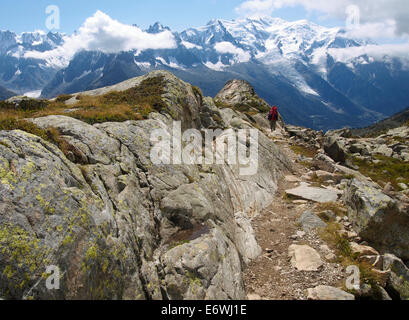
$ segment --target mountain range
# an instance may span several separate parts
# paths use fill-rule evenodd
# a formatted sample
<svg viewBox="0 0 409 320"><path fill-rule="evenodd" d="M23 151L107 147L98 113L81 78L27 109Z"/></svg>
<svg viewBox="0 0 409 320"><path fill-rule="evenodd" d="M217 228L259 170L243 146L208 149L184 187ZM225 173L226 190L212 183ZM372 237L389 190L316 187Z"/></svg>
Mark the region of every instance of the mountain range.
<svg viewBox="0 0 409 320"><path fill-rule="evenodd" d="M214 96L228 80L235 78L249 81L255 88L258 94L268 102L279 106L280 112L286 122L316 129L328 130L343 127L364 127L400 111L409 105L409 72L407 61L393 56L376 57L365 53L349 57L345 55L346 50L377 45L369 40L352 38L344 29L323 27L305 20L290 22L278 18L246 19L232 20L212 20L205 26L172 33L175 43L175 48L135 50L113 53L98 51L78 51L70 60L52 54L65 54L60 50L54 50L63 46L67 36L62 34L38 32L18 34L8 31L0 31L0 85L17 93L50 98L63 93L72 93L112 85L124 80L158 69L168 70L184 80L200 87L205 95ZM155 34L172 31L168 27L156 23L144 31L149 34ZM43 59L40 55L26 54L50 52Z"/></svg>

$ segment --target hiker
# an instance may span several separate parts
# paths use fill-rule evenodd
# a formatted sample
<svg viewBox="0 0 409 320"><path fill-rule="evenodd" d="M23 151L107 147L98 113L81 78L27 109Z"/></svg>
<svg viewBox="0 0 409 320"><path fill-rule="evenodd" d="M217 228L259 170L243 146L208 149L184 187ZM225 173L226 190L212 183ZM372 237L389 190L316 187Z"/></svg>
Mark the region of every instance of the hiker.
<svg viewBox="0 0 409 320"><path fill-rule="evenodd" d="M271 110L270 111L268 117L269 122L270 120L270 127L272 132L276 130L276 126L279 116L278 112L278 108L276 106L272 106Z"/></svg>

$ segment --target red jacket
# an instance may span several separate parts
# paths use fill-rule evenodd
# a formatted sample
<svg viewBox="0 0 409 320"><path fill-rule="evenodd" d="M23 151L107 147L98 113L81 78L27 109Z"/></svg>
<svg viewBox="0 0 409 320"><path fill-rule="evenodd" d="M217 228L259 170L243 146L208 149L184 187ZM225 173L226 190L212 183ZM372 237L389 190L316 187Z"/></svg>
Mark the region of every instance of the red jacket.
<svg viewBox="0 0 409 320"><path fill-rule="evenodd" d="M269 116L269 120L273 121L277 121L278 119L279 114L278 113L278 108L275 106L273 106L270 111Z"/></svg>

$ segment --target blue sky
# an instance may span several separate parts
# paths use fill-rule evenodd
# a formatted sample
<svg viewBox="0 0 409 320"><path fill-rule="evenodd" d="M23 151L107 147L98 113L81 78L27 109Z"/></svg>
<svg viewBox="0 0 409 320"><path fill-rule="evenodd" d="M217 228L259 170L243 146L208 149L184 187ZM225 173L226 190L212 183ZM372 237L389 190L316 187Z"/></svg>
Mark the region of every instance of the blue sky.
<svg viewBox="0 0 409 320"><path fill-rule="evenodd" d="M241 4L244 0L178 0L174 1L164 0L153 0L147 1L133 0L37 0L0 0L0 30L13 30L18 33L40 29L46 30L45 25L46 15L45 10L48 5L59 5L61 16L61 31L69 34L80 27L84 21L98 10L103 11L111 17L127 24L136 24L144 29L158 21L176 31L180 31L192 26L200 26L215 18L232 19L239 17L234 9ZM290 21L302 19L308 19L325 26L337 26L342 25L343 21L332 18L323 20L316 14L309 15L302 6L274 10L273 15Z"/></svg>

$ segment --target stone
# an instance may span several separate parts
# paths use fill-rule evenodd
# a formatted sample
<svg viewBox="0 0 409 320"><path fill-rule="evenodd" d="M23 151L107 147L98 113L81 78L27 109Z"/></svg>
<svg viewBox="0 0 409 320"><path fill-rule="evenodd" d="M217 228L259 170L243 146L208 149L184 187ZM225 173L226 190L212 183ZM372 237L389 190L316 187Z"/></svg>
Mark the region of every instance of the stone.
<svg viewBox="0 0 409 320"><path fill-rule="evenodd" d="M286 177L285 175L285 180L288 182L301 182L301 179L293 175L287 175Z"/></svg>
<svg viewBox="0 0 409 320"><path fill-rule="evenodd" d="M402 152L401 155L402 159L405 161L409 162L409 152Z"/></svg>
<svg viewBox="0 0 409 320"><path fill-rule="evenodd" d="M297 222L302 228L305 232L309 232L312 230L322 228L324 228L328 225L320 219L320 218L310 211L305 211L297 221Z"/></svg>
<svg viewBox="0 0 409 320"><path fill-rule="evenodd" d="M339 230L337 231L339 235L343 238L347 239L348 240L353 240L357 238L358 236L358 234L356 232L344 230Z"/></svg>
<svg viewBox="0 0 409 320"><path fill-rule="evenodd" d="M387 157L392 157L393 153L393 150L386 145L384 144L382 145L381 145L377 148L374 151L375 154L379 154L383 155Z"/></svg>
<svg viewBox="0 0 409 320"><path fill-rule="evenodd" d="M291 261L292 266L299 271L318 271L322 267L323 263L318 252L314 249L306 245L291 245L288 250Z"/></svg>
<svg viewBox="0 0 409 320"><path fill-rule="evenodd" d="M384 263L383 264L383 268L385 271L388 270L390 271L390 276L387 282L387 286L391 288L396 292L397 292L402 300L409 300L409 269L403 262L403 261L394 255L390 254L385 254L383 258Z"/></svg>
<svg viewBox="0 0 409 320"><path fill-rule="evenodd" d="M308 299L311 300L317 300L321 301L328 300L333 301L337 300L342 301L346 301L355 300L355 296L340 289L334 287L328 286L316 286L318 287L307 289L308 295Z"/></svg>
<svg viewBox="0 0 409 320"><path fill-rule="evenodd" d="M301 239L306 235L306 233L302 231L297 231L296 234L295 234L290 237L292 240L296 240Z"/></svg>
<svg viewBox="0 0 409 320"><path fill-rule="evenodd" d="M343 163L347 158L347 153L343 145L339 142L339 137L335 136L328 136L330 137L325 137L324 142L324 149L327 155L331 158L336 162Z"/></svg>
<svg viewBox="0 0 409 320"><path fill-rule="evenodd" d="M386 287L387 283L388 282L391 275L391 271L387 270L385 271L374 268L374 269L371 270L372 276L373 274L376 279L377 283L382 287Z"/></svg>
<svg viewBox="0 0 409 320"><path fill-rule="evenodd" d="M333 261L338 257L333 253L331 252L325 255L325 259L328 261Z"/></svg>
<svg viewBox="0 0 409 320"><path fill-rule="evenodd" d="M408 188L408 186L404 183L398 183L398 187L402 190L407 190Z"/></svg>
<svg viewBox="0 0 409 320"><path fill-rule="evenodd" d="M381 270L383 269L383 256L377 255L367 255L359 257L359 261L367 264L372 266L372 267L376 269Z"/></svg>
<svg viewBox="0 0 409 320"><path fill-rule="evenodd" d="M302 183L298 188L290 189L285 191L288 195L299 198L312 201L321 203L334 202L338 200L338 194L336 191L332 190L314 187L310 187L307 183Z"/></svg>
<svg viewBox="0 0 409 320"><path fill-rule="evenodd" d="M248 294L247 296L247 300L252 301L258 301L263 299L257 294L253 293L254 294Z"/></svg>
<svg viewBox="0 0 409 320"><path fill-rule="evenodd" d="M384 301L391 301L393 300L384 288L380 286L379 285L376 289L380 294L381 299Z"/></svg>
<svg viewBox="0 0 409 320"><path fill-rule="evenodd" d="M383 190L383 192L387 194L395 191L391 183L389 181L385 186Z"/></svg>
<svg viewBox="0 0 409 320"><path fill-rule="evenodd" d="M353 255L355 255L359 257L362 256L379 256L379 254L376 250L369 246L361 245L358 244L354 242L350 242L350 247Z"/></svg>
<svg viewBox="0 0 409 320"><path fill-rule="evenodd" d="M409 259L409 216L404 206L399 206L397 201L382 192L379 186L372 183L360 181L356 179L350 181L344 192L343 199L348 209L348 217L349 217L354 229L363 240L368 242L379 251L392 253L404 259Z"/></svg>
<svg viewBox="0 0 409 320"><path fill-rule="evenodd" d="M357 153L363 156L367 156L371 154L369 152L367 146L364 145L359 143L357 143L349 146L349 152L352 153Z"/></svg>

